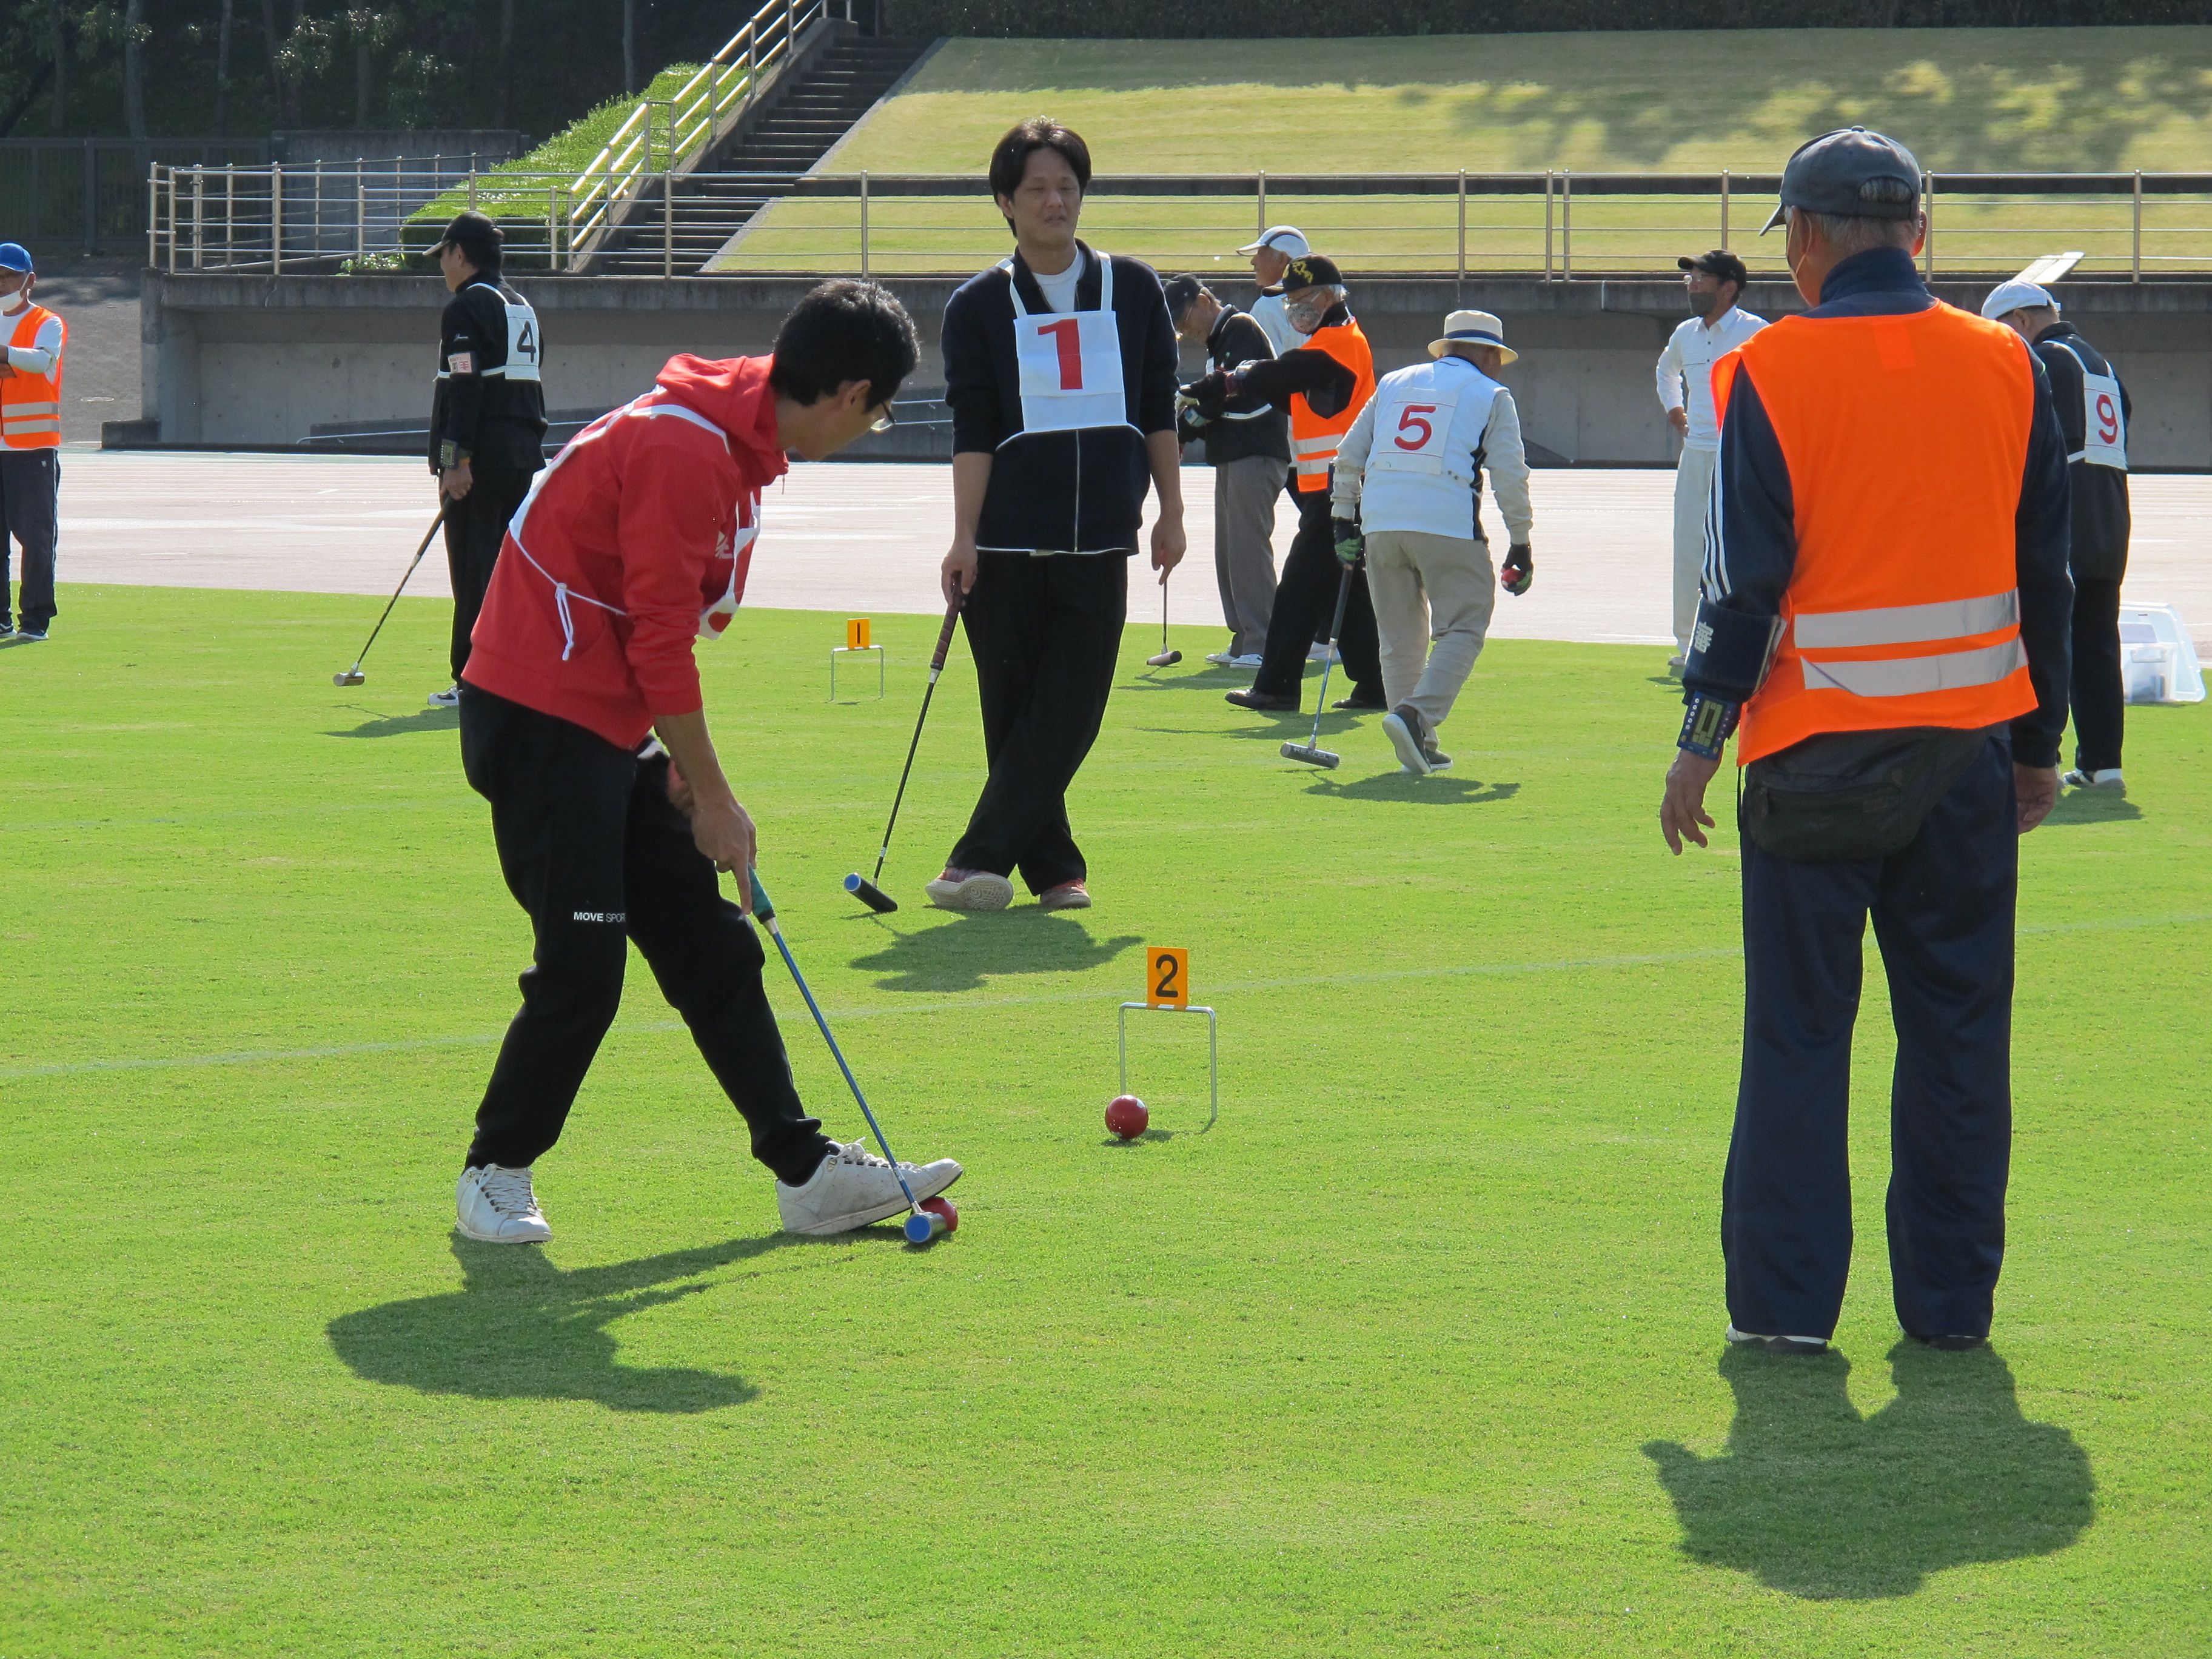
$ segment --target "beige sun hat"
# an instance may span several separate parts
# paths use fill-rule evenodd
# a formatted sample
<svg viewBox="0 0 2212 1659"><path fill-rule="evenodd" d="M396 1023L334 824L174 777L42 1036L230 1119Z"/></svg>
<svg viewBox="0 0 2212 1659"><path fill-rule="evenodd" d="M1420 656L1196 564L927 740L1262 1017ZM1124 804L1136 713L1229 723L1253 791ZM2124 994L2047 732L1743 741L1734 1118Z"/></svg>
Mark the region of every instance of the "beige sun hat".
<svg viewBox="0 0 2212 1659"><path fill-rule="evenodd" d="M1504 364L1516 362L1519 353L1504 344L1502 321L1492 313L1477 310L1455 310L1448 314L1443 337L1431 342L1429 349L1431 357L1441 357L1453 346L1464 343L1486 344L1499 349Z"/></svg>

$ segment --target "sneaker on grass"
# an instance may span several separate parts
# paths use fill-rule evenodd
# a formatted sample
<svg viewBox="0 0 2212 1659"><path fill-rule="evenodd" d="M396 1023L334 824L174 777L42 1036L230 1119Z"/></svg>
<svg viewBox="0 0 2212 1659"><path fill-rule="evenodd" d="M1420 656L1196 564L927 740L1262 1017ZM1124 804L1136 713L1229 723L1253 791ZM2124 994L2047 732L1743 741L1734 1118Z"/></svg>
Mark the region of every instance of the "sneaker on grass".
<svg viewBox="0 0 2212 1659"><path fill-rule="evenodd" d="M2063 786L2076 789L2095 789L2124 796L2126 792L2123 771L2117 768L2088 771L2077 768L2063 772L2060 781Z"/></svg>
<svg viewBox="0 0 2212 1659"><path fill-rule="evenodd" d="M1771 1353L1791 1355L1814 1355L1826 1352L1829 1346L1826 1339L1799 1335L1763 1335L1740 1331L1731 1323L1726 1328L1725 1339L1730 1344L1759 1348Z"/></svg>
<svg viewBox="0 0 2212 1659"><path fill-rule="evenodd" d="M848 1231L905 1212L908 1202L891 1165L858 1141L836 1146L804 1184L793 1187L779 1181L775 1186L779 1212L785 1230L799 1235L820 1236ZM963 1167L955 1160L941 1159L920 1166L903 1162L897 1167L917 1202L940 1194L961 1177Z"/></svg>
<svg viewBox="0 0 2212 1659"><path fill-rule="evenodd" d="M948 867L937 878L926 884L925 891L933 904L939 908L966 912L992 912L1006 908L1012 901L1013 890L1008 878L994 872Z"/></svg>
<svg viewBox="0 0 2212 1659"><path fill-rule="evenodd" d="M1224 650L1206 654L1204 659L1209 665L1224 667L1236 665L1239 660L1232 652Z"/></svg>
<svg viewBox="0 0 2212 1659"><path fill-rule="evenodd" d="M1049 887L1039 896L1038 902L1041 908L1048 911L1090 908L1093 901L1082 880L1071 880Z"/></svg>
<svg viewBox="0 0 2212 1659"><path fill-rule="evenodd" d="M482 1242L507 1243L544 1243L551 1237L550 1228L535 1200L531 1168L511 1169L493 1164L465 1170L457 1186L457 1226L465 1236Z"/></svg>
<svg viewBox="0 0 2212 1659"><path fill-rule="evenodd" d="M26 641L36 642L46 641L49 637L47 629L43 626L34 627L25 623L15 630L15 637Z"/></svg>
<svg viewBox="0 0 2212 1659"><path fill-rule="evenodd" d="M1404 772L1416 776L1425 775L1434 769L1428 755L1434 746L1427 723L1419 712L1409 704L1401 704L1386 715L1382 722L1382 729L1390 740Z"/></svg>
<svg viewBox="0 0 2212 1659"><path fill-rule="evenodd" d="M444 690L430 694L427 700L428 706L435 708L447 709L457 708L459 702L459 691L457 684Z"/></svg>

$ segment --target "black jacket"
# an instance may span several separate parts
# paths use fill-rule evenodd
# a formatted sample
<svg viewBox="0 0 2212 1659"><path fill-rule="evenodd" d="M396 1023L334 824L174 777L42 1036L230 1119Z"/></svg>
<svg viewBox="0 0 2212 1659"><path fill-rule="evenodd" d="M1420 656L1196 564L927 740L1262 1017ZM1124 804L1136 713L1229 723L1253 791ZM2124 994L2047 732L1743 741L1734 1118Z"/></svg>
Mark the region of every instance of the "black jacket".
<svg viewBox="0 0 2212 1659"><path fill-rule="evenodd" d="M2022 766L2055 765L2068 715L2073 587L2068 569L2069 481L2063 446L2045 374L2035 374L2031 422L2014 524L2021 635L2039 706L2011 722L2014 757ZM1747 363L1740 368L1729 392L1707 527L1704 592L1708 601L1762 618L1778 616L1794 570L1797 548L1793 487L1786 457ZM1893 247L1857 252L1836 265L1825 280L1820 305L1803 314L1811 319L1918 313L1936 305L1908 254ZM1685 678L1687 689L1720 699L1731 696L1729 688L1700 682L1694 674Z"/></svg>
<svg viewBox="0 0 2212 1659"><path fill-rule="evenodd" d="M2131 528L2131 516L2127 474L2117 469L2081 460L2072 463L2071 570L2075 578L2118 581L2124 576ZM2092 373L2112 374L2109 362L2069 324L2061 322L2045 331L2031 347L2048 374L2054 404L2069 457L2084 450L2087 415L2083 392L2083 366ZM2131 402L2124 383L2120 392L2124 423L2131 418Z"/></svg>
<svg viewBox="0 0 2212 1659"><path fill-rule="evenodd" d="M1355 374L1327 352L1309 345L1252 367L1240 377L1247 394L1286 407L1291 396L1304 393L1313 412L1327 420L1345 410L1358 387ZM1353 320L1347 307L1340 302L1326 313L1318 325L1323 329Z"/></svg>
<svg viewBox="0 0 2212 1659"><path fill-rule="evenodd" d="M1123 373L1127 425L1076 431L1024 434L1013 328L1012 283L1020 282L1024 304L1033 315L1050 309L1033 276L1016 252L1012 273L996 265L964 283L947 302L940 338L956 453L991 453L995 460L976 532L979 550L1040 552L1134 552L1151 476L1145 438L1174 429L1178 359L1176 338L1158 274L1136 258L1113 256L1114 306ZM1097 309L1103 289L1097 256L1085 245L1077 243L1085 267L1075 293L1078 309Z"/></svg>
<svg viewBox="0 0 2212 1659"><path fill-rule="evenodd" d="M535 313L520 295L504 283L479 276L453 295L444 308L429 438L429 464L435 471L465 459L480 466L534 472L544 465L543 440L546 427L540 369L544 343Z"/></svg>
<svg viewBox="0 0 2212 1659"><path fill-rule="evenodd" d="M1287 414L1265 399L1244 396L1232 400L1222 418L1209 422L1198 418L1194 410L1186 413L1186 435L1205 439L1206 461L1216 465L1258 455L1287 464L1291 458ZM1251 317L1225 305L1206 337L1206 346L1212 368L1234 369L1247 362L1271 361L1275 355L1265 332Z"/></svg>

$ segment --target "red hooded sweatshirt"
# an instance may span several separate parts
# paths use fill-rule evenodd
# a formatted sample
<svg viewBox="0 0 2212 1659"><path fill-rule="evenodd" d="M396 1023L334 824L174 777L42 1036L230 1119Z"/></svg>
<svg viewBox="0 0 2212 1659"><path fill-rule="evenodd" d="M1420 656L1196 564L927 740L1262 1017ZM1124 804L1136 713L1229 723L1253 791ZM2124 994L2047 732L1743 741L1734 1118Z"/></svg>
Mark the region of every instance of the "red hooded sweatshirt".
<svg viewBox="0 0 2212 1659"><path fill-rule="evenodd" d="M693 641L719 636L743 591L757 527L760 489L785 472L766 357L709 361L686 355L670 359L650 392L596 421L570 441L538 477L510 526L477 623L465 679L470 685L582 726L627 750L641 745L656 718L698 711L702 704Z"/></svg>

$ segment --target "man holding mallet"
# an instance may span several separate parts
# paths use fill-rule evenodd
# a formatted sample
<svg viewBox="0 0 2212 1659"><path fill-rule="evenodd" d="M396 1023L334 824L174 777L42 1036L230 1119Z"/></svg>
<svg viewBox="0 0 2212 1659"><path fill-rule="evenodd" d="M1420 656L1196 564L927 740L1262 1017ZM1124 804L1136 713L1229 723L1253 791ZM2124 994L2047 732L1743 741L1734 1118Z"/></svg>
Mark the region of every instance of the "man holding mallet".
<svg viewBox="0 0 2212 1659"><path fill-rule="evenodd" d="M1075 234L1091 173L1091 155L1081 137L1046 118L1030 118L1005 134L990 159L989 188L1016 240L1012 254L960 287L945 307L941 343L954 429L954 535L941 570L947 603L964 600L963 624L976 666L989 779L941 875L925 890L940 908L995 911L1011 903L1016 872L1048 910L1089 908L1088 866L1069 827L1066 792L1098 734L1127 617L1127 559L1137 550L1147 484L1159 494L1149 553L1163 585L1186 550L1175 404L1178 349L1159 278L1148 264L1091 250Z"/></svg>
<svg viewBox="0 0 2212 1659"><path fill-rule="evenodd" d="M722 770L703 710L694 640L716 640L737 612L758 526L761 489L785 472L787 452L820 460L880 423L919 353L909 319L889 293L868 283L832 282L811 291L785 320L769 359L672 358L650 391L586 427L538 478L511 525L476 627L460 689L461 758L471 785L488 799L503 876L534 925L536 951L483 1101L457 1193L458 1225L466 1237L496 1243L538 1243L551 1236L533 1191L532 1165L555 1142L619 1003L629 945L635 941L724 1091L748 1122L754 1157L772 1170L784 1228L803 1234L840 1233L908 1209L899 1175L918 1200L944 1191L962 1172L951 1159L898 1170L855 1142L833 1143L802 1107L762 980L763 951L749 919L756 829ZM718 871L737 877L735 902L720 891Z"/></svg>

